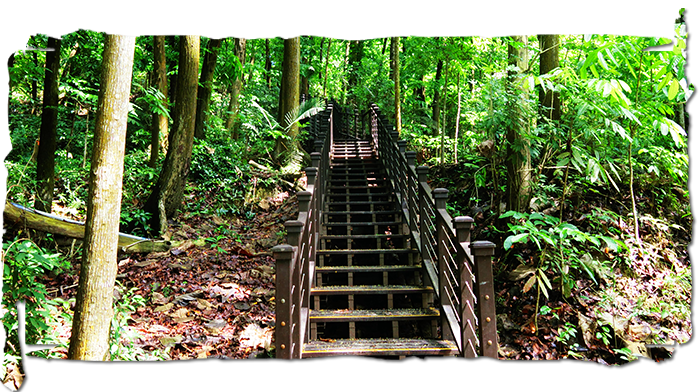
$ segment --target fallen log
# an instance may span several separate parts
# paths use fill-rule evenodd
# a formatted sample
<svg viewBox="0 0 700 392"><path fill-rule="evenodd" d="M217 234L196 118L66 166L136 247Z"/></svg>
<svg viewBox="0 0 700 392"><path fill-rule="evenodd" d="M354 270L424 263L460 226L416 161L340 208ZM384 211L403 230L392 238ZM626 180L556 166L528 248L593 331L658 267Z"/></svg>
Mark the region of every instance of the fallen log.
<svg viewBox="0 0 700 392"><path fill-rule="evenodd" d="M41 231L65 236L74 238L83 239L85 235L85 226L84 222L72 220L43 212L14 203L6 202L3 214L6 224L10 223L23 225L25 227ZM119 240L118 244L120 251L127 253L156 252L166 251L173 247L178 246L179 242L156 240L135 236L129 234L119 233Z"/></svg>

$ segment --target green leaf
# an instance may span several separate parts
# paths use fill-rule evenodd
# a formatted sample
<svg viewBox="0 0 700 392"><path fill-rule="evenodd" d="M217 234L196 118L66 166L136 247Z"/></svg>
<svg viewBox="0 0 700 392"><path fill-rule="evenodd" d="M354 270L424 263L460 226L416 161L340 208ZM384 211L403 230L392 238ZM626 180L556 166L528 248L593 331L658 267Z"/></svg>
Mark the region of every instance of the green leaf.
<svg viewBox="0 0 700 392"><path fill-rule="evenodd" d="M531 289L535 282L537 278L537 275L532 275L525 284L523 288L523 293L525 293L529 291Z"/></svg>
<svg viewBox="0 0 700 392"><path fill-rule="evenodd" d="M676 96L678 94L679 88L679 84L678 80L674 79L669 87L668 94L668 98L669 100L673 100Z"/></svg>
<svg viewBox="0 0 700 392"><path fill-rule="evenodd" d="M673 76L671 72L668 72L663 79L659 83L656 88L657 91L660 91L666 86Z"/></svg>
<svg viewBox="0 0 700 392"><path fill-rule="evenodd" d="M607 63L604 58L603 53L600 51L598 51L597 55L598 59L598 63L606 70L609 70L609 68Z"/></svg>
<svg viewBox="0 0 700 392"><path fill-rule="evenodd" d="M529 234L527 233L520 233L522 234L512 235L506 238L504 242L504 250L508 250L512 247L514 243L518 243L519 242L524 241Z"/></svg>
<svg viewBox="0 0 700 392"><path fill-rule="evenodd" d="M547 287L546 286L542 279L541 280L540 276L537 276L538 284L539 288L545 296L548 300L549 299ZM549 284L549 282L547 279L546 283ZM550 284L550 288L551 290L551 286Z"/></svg>

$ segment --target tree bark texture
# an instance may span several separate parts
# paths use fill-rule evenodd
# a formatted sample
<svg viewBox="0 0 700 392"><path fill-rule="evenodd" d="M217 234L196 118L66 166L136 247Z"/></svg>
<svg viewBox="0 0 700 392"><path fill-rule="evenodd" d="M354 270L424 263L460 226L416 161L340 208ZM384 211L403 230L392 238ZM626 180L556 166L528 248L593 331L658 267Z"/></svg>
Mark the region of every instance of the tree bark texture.
<svg viewBox="0 0 700 392"><path fill-rule="evenodd" d="M232 139L238 138L238 130L239 124L237 123L240 107L239 98L242 88L242 80L243 76L242 72L242 68L245 63L246 51L246 38L234 38L234 49L236 56L237 56L241 66L241 75L237 77L230 86L229 89L230 98L226 123L226 128L229 132Z"/></svg>
<svg viewBox="0 0 700 392"><path fill-rule="evenodd" d="M17 19L19 16L19 12L17 8L0 8L0 166L5 158L5 137L7 130L7 123L9 119L11 97L9 93L12 87L9 82L5 87L3 91L3 82L5 79L5 74L6 70L14 65L15 59L15 47L17 35ZM6 91L9 94L2 94Z"/></svg>
<svg viewBox="0 0 700 392"><path fill-rule="evenodd" d="M511 121L506 134L507 144L506 157L507 179L507 209L523 212L528 206L530 191L531 161L529 137L529 123L528 114L525 108L527 104L526 95L521 78L528 66L527 36L512 36L517 46L508 44L508 59L509 65L517 66L519 71L508 71L508 86L510 98L509 109Z"/></svg>
<svg viewBox="0 0 700 392"><path fill-rule="evenodd" d="M400 133L401 131L401 95L400 72L400 61L398 53L399 37L391 37L391 51L395 54L392 61L391 67L393 71L394 93L394 101L395 123L395 130Z"/></svg>
<svg viewBox="0 0 700 392"><path fill-rule="evenodd" d="M437 64L436 74L435 83L436 81L434 95L432 105L432 117L434 126L433 131L433 136L437 137L439 133L440 123L440 88L439 83L442 75L443 61L444 60L440 59Z"/></svg>
<svg viewBox="0 0 700 392"><path fill-rule="evenodd" d="M361 65L362 60L364 51L364 41L358 40L352 40L350 43L349 66L348 86L348 90L350 94L351 98L351 103L355 101L354 97L355 95L353 89L357 85L358 81L359 70Z"/></svg>
<svg viewBox="0 0 700 392"><path fill-rule="evenodd" d="M175 94L177 90L177 72L172 72L169 78L169 98L170 106L174 108L175 102ZM178 42L179 38L176 36L168 36L168 45L170 46L172 51L177 53L179 47ZM166 64L168 69L175 70L177 67L176 61L171 59L170 64Z"/></svg>
<svg viewBox="0 0 700 392"><path fill-rule="evenodd" d="M299 105L300 52L300 38L296 37L284 40L284 52L279 115L280 123L284 129L288 127L287 134L292 140L288 141L287 140L277 139L275 151L276 158L281 162L281 157L286 154L291 152L298 136L298 124L289 124L286 119L287 115Z"/></svg>
<svg viewBox="0 0 700 392"><path fill-rule="evenodd" d="M109 359L109 335L113 312L113 293L117 270L118 233L122 192L123 168L126 132L135 42L134 37L108 35L105 43L99 95L87 205L86 242L81 268L68 357L72 359L99 361Z"/></svg>
<svg viewBox="0 0 700 392"><path fill-rule="evenodd" d="M167 225L166 219L173 216L181 204L186 181L190 168L197 101L199 58L200 43L199 36L181 36L179 47L179 66L177 82L178 89L175 93L175 105L172 112L173 124L169 137L169 147L158 180L144 207L146 211L152 213L152 227L158 227L161 233Z"/></svg>
<svg viewBox="0 0 700 392"><path fill-rule="evenodd" d="M210 102L212 90L212 83L218 55L218 51L222 43L222 39L210 39L207 47L201 72L197 97L197 104L194 137L198 139L205 139L205 125L208 118Z"/></svg>
<svg viewBox="0 0 700 392"><path fill-rule="evenodd" d="M38 194L36 195L34 207L39 211L51 212L55 174L55 158L58 111L58 81L61 47L61 40L49 37L48 42L48 51L46 55L46 63L40 132L36 178L38 186Z"/></svg>
<svg viewBox="0 0 700 392"><path fill-rule="evenodd" d="M544 75L559 67L559 35L538 35L538 39L541 52L540 57L540 75ZM539 115L540 121L549 121L557 123L561 117L561 103L559 93L552 91L545 91L540 85L539 92L539 98L540 106Z"/></svg>
<svg viewBox="0 0 700 392"><path fill-rule="evenodd" d="M168 87L167 74L165 51L165 36L153 36L154 66L152 84L163 96L163 106L167 108ZM161 135L167 137L168 131L168 117L163 114L152 113L151 136L151 150L149 162L149 166L155 168L158 161L160 148L161 144L160 139Z"/></svg>
<svg viewBox="0 0 700 392"><path fill-rule="evenodd" d="M270 41L269 39L265 39L265 72L268 88L271 88L271 72L272 64L271 60Z"/></svg>

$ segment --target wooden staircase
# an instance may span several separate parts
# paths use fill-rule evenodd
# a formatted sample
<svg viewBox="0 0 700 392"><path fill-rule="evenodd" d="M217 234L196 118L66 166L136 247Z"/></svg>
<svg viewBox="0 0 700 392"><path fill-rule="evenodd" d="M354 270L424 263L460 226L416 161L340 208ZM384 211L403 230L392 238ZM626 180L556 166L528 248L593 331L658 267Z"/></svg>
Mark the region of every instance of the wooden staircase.
<svg viewBox="0 0 700 392"><path fill-rule="evenodd" d="M498 344L492 270L493 242L471 240L472 217L451 217L447 210L448 189L430 189L427 166L416 166L416 152L406 151L407 141L401 140L389 121L373 103L365 113L341 108L334 102L328 102L326 109L309 118L308 129L314 140L310 166L305 169L307 178L306 190L298 192L299 212L297 218L285 222L287 242L271 249L276 264L275 331L275 357L288 359L342 355L386 356L392 357L442 355L497 357Z"/></svg>

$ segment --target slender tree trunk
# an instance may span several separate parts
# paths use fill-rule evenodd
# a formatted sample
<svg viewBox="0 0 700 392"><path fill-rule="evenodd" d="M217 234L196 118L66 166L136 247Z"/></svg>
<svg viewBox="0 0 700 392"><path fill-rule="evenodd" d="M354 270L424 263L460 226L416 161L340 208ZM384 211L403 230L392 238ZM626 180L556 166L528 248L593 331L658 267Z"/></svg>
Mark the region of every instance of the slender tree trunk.
<svg viewBox="0 0 700 392"><path fill-rule="evenodd" d="M442 119L441 124L444 124L440 132L441 136L440 159L441 164L445 164L445 149L446 127L447 124L446 119L446 110L447 96L448 76L447 70L449 67L449 60L447 61L444 79L442 98L443 107L442 112Z"/></svg>
<svg viewBox="0 0 700 392"><path fill-rule="evenodd" d="M538 39L541 52L540 57L540 75L544 75L559 67L559 35L538 35ZM540 87L539 92L539 99L540 105L538 117L540 122L552 122L556 125L559 121L561 117L561 105L559 93L554 91L546 91Z"/></svg>
<svg viewBox="0 0 700 392"><path fill-rule="evenodd" d="M329 37L326 57L324 74L323 93L323 97L327 99L327 89L328 71L328 67L332 42L332 38L330 38Z"/></svg>
<svg viewBox="0 0 700 392"><path fill-rule="evenodd" d="M199 58L200 53L199 36L181 36L179 47L179 66L177 82L178 89L175 93L175 99L176 103L173 110L173 126L169 135L169 147L158 180L144 206L144 210L152 214L152 226L162 234L167 226L167 218L172 217L181 205L186 181L190 168L197 101Z"/></svg>
<svg viewBox="0 0 700 392"><path fill-rule="evenodd" d="M43 100L36 176L38 191L35 200L34 208L41 211L50 212L52 207L55 172L55 158L58 109L58 77L61 47L61 39L49 38L48 45L49 50L46 54L46 63Z"/></svg>
<svg viewBox="0 0 700 392"><path fill-rule="evenodd" d="M15 8L0 8L0 167L5 157L5 135L7 131L7 123L9 119L11 95L9 93L12 88L11 83L7 83L3 91L3 82L5 79L5 73L7 68L12 68L15 61L15 46L17 38L17 20L19 17L19 11ZM7 91L7 95L2 93Z"/></svg>
<svg viewBox="0 0 700 392"><path fill-rule="evenodd" d="M36 108L36 104L38 97L38 84L35 78L32 78L31 87L31 97L32 103L31 112L32 116L35 112ZM32 57L34 65L34 66L38 68L39 64L38 63L37 53L35 49L33 52L32 50Z"/></svg>
<svg viewBox="0 0 700 392"><path fill-rule="evenodd" d="M100 361L109 359L109 335L113 312L113 293L117 270L118 233L122 192L124 152L135 41L134 37L107 35L105 44L101 77L98 109L96 122L87 206L87 216L85 232L85 247L81 268L68 357L72 359Z"/></svg>
<svg viewBox="0 0 700 392"><path fill-rule="evenodd" d="M511 123L507 130L507 149L506 156L507 180L507 209L523 212L528 208L530 189L531 159L528 135L529 131L529 120L526 113L523 109L526 104L526 91L523 91L523 84L520 79L522 74L527 68L528 59L527 42L527 36L514 36L513 39L522 47L516 47L508 44L508 57L509 65L516 66L519 71L508 71L508 88L512 97L509 110Z"/></svg>
<svg viewBox="0 0 700 392"><path fill-rule="evenodd" d="M287 142L278 137L275 149L275 158L281 163L285 161L290 155L294 155L297 151L296 145L298 144L298 126L296 123L292 124L287 123L286 119L286 115L299 105L300 39L299 37L284 39L284 52L280 102L279 115L280 123L283 128L287 129L287 134L292 140Z"/></svg>
<svg viewBox="0 0 700 392"><path fill-rule="evenodd" d="M209 109L212 90L212 83L218 55L218 52L223 39L210 39L205 54L199 84L197 99L197 104L194 137L197 139L205 139L205 128L209 113Z"/></svg>
<svg viewBox="0 0 700 392"><path fill-rule="evenodd" d="M269 39L265 39L265 67L266 79L268 87L269 88L271 88L271 69L272 65L271 60L270 41Z"/></svg>
<svg viewBox="0 0 700 392"><path fill-rule="evenodd" d="M453 156L453 162L457 164L457 147L459 136L459 130L461 110L461 91L460 80L461 70L458 69L457 72L457 111L455 125L454 145Z"/></svg>
<svg viewBox="0 0 700 392"><path fill-rule="evenodd" d="M169 78L169 102L171 107L175 106L176 93L177 89L177 77L178 72L172 72ZM179 36L168 36L168 44L171 48L171 50L177 53L179 45L178 46ZM170 64L167 64L167 68L171 70L176 70L178 64L172 59Z"/></svg>
<svg viewBox="0 0 700 392"><path fill-rule="evenodd" d="M398 47L400 39L399 37L391 37L391 52L395 54L391 65L394 85L394 100L395 122L395 130L401 134L401 100L400 67L400 59L398 53Z"/></svg>
<svg viewBox="0 0 700 392"><path fill-rule="evenodd" d="M153 42L154 58L153 85L163 96L163 106L167 108L168 89L165 50L165 36L153 36ZM149 166L155 168L157 164L159 156L161 136L167 137L168 131L168 117L163 114L153 113L152 117L151 132L151 148Z"/></svg>
<svg viewBox="0 0 700 392"><path fill-rule="evenodd" d="M434 126L433 131L433 136L437 138L440 126L440 93L439 88L437 83L435 88L432 106L432 117ZM437 64L436 77L435 82L439 83L441 78L443 65L443 60L439 59Z"/></svg>
<svg viewBox="0 0 700 392"><path fill-rule="evenodd" d="M239 98L242 88L242 72L241 76L236 78L229 88L230 99L228 107L228 111L226 123L226 127L229 132L232 139L238 139L238 126L237 121L240 107ZM247 40L244 38L234 38L234 51L239 60L241 67L245 64L246 50L246 46Z"/></svg>

